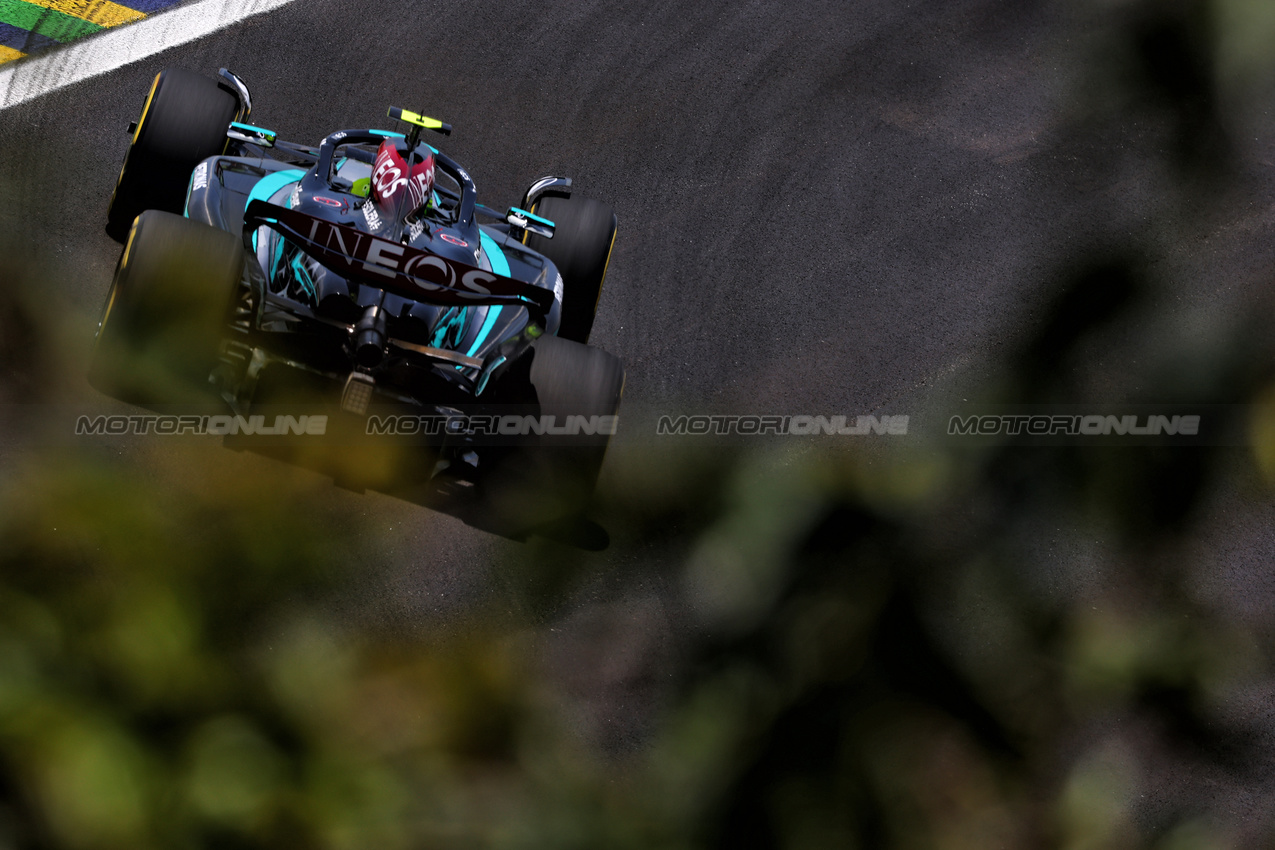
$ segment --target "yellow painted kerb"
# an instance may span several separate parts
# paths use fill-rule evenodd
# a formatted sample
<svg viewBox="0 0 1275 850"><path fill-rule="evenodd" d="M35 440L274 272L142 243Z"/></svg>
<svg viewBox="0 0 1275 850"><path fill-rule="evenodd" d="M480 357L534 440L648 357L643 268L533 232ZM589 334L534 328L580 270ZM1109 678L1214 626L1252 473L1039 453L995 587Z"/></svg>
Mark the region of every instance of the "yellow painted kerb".
<svg viewBox="0 0 1275 850"><path fill-rule="evenodd" d="M22 52L6 46L0 45L0 64L20 58L26 55Z"/></svg>
<svg viewBox="0 0 1275 850"><path fill-rule="evenodd" d="M145 18L143 13L107 0L25 0L27 2L87 21L96 25L109 28Z"/></svg>

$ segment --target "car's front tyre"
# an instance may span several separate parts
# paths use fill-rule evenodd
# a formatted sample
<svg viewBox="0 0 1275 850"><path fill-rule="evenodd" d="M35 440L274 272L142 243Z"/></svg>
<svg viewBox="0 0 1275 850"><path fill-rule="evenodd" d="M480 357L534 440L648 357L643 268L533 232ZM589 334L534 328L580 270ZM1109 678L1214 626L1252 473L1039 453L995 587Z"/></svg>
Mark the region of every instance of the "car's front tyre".
<svg viewBox="0 0 1275 850"><path fill-rule="evenodd" d="M564 280L564 289L559 337L582 343L587 343L593 325L617 230L617 218L610 207L595 200L577 197L546 196L537 201L532 212L555 223L554 236L549 239L533 234L527 236L527 246L549 258L556 265Z"/></svg>
<svg viewBox="0 0 1275 850"><path fill-rule="evenodd" d="M183 69L168 69L158 74L147 97L119 176L108 210L106 231L114 240L123 242L135 217L148 208L177 213L183 212L186 193L192 170L202 160L222 153L227 143L226 133L238 110L238 98L213 80Z"/></svg>

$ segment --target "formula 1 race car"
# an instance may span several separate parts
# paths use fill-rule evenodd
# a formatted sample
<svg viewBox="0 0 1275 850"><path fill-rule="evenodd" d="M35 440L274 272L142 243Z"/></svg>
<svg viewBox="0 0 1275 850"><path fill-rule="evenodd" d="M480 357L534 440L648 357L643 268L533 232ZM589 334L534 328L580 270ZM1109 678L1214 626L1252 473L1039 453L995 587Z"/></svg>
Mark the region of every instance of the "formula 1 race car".
<svg viewBox="0 0 1275 850"><path fill-rule="evenodd" d="M177 68L157 75L137 121L108 211L107 233L125 244L100 323L89 370L90 384L108 395L160 411L213 400L228 420L248 426L261 411L332 411L326 443L345 458L336 467L360 489L368 485L350 472L356 434L373 442L397 435L413 461L395 460L395 476L474 489L523 528L578 513L592 493L616 418L625 375L619 359L587 344L616 232L616 215L603 203L574 196L567 178L547 177L533 182L518 205L502 212L478 203L473 180L457 162L420 139L423 129L450 135L450 125L398 107L388 111L406 132L352 128L331 133L315 147L291 143L250 122L251 96L241 78L222 68L218 81ZM396 428L405 412L439 427Z"/></svg>

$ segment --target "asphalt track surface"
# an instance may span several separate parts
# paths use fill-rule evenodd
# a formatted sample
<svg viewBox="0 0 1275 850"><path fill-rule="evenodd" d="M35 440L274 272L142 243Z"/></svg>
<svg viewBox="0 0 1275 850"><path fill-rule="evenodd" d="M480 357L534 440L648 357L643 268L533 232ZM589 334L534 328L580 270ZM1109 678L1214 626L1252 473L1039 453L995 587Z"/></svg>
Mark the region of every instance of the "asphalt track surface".
<svg viewBox="0 0 1275 850"><path fill-rule="evenodd" d="M224 65L247 79L254 95L254 120L288 139L310 141L341 127L384 126L386 105L405 105L454 124L457 131L441 145L470 171L486 204L515 204L529 181L548 172L572 176L579 192L613 204L621 226L592 341L623 358L628 371L625 401L636 410L679 412L913 414L987 378L1011 341L1032 328L1053 271L1076 247L1151 226L1177 315L1163 333L1209 333L1215 318L1261 302L1275 226L1271 115L1248 116L1241 144L1247 182L1223 208L1175 211L1159 166L1164 129L1120 118L1082 122L1085 70L1102 35L1067 3L954 0L950 2L555 2L489 3L299 0L283 9L0 114L0 218L14 256L46 270L50 300L92 327L120 249L102 233L105 209L133 120L155 72L174 64L211 74ZM634 671L674 662L685 615L674 589L643 577L642 560L667 555L630 549L621 535L589 559L593 583L556 613L550 659L588 651L596 664L560 664L584 736L613 748L639 743L652 692ZM461 621L474 600L500 598L507 577L496 565L517 557L518 545L401 501L333 489L333 496L380 523L385 534L367 543L370 583L356 615L397 629ZM1236 534L1219 531L1241 563L1262 564L1270 555L1269 507L1224 500L1219 512L1237 511ZM1220 570L1216 594L1244 601L1246 616L1268 616L1275 598L1263 576ZM645 450L649 437L622 430L612 454ZM262 464L263 459L226 452L226 463ZM639 659L610 664L609 646ZM1118 377L1094 392L1121 397Z"/></svg>

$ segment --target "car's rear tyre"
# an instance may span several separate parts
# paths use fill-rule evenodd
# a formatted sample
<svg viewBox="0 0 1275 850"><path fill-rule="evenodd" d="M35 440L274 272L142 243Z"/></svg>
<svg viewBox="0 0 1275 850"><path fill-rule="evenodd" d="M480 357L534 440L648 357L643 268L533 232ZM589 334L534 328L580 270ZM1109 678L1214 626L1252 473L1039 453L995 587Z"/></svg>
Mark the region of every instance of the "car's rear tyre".
<svg viewBox="0 0 1275 850"><path fill-rule="evenodd" d="M88 378L93 387L118 399L145 406L208 401L215 399L208 377L218 361L221 342L240 287L243 267L243 247L230 233L169 213L151 210L138 216L115 274L94 345Z"/></svg>
<svg viewBox="0 0 1275 850"><path fill-rule="evenodd" d="M515 381L530 389L529 404L518 409L538 417L550 417L558 428L576 421L578 433L562 435L543 434L526 437L528 442L502 456L481 482L492 511L511 529L527 530L582 513L592 496L616 422L601 417L616 417L625 381L622 361L604 350L552 336L537 339L527 354L511 369L505 380Z"/></svg>
<svg viewBox="0 0 1275 850"><path fill-rule="evenodd" d="M220 154L225 149L227 128L237 114L238 102L235 96L212 80L183 69L168 69L158 74L148 95L127 153L109 206L106 232L117 241L123 242L135 217L147 208L182 213L192 169L203 159Z"/></svg>
<svg viewBox="0 0 1275 850"><path fill-rule="evenodd" d="M531 212L555 222L554 237L549 239L533 234L528 235L527 246L547 257L556 265L564 280L564 290L559 337L583 343L587 342L592 328L617 229L617 219L611 207L588 198L549 196L538 200Z"/></svg>

